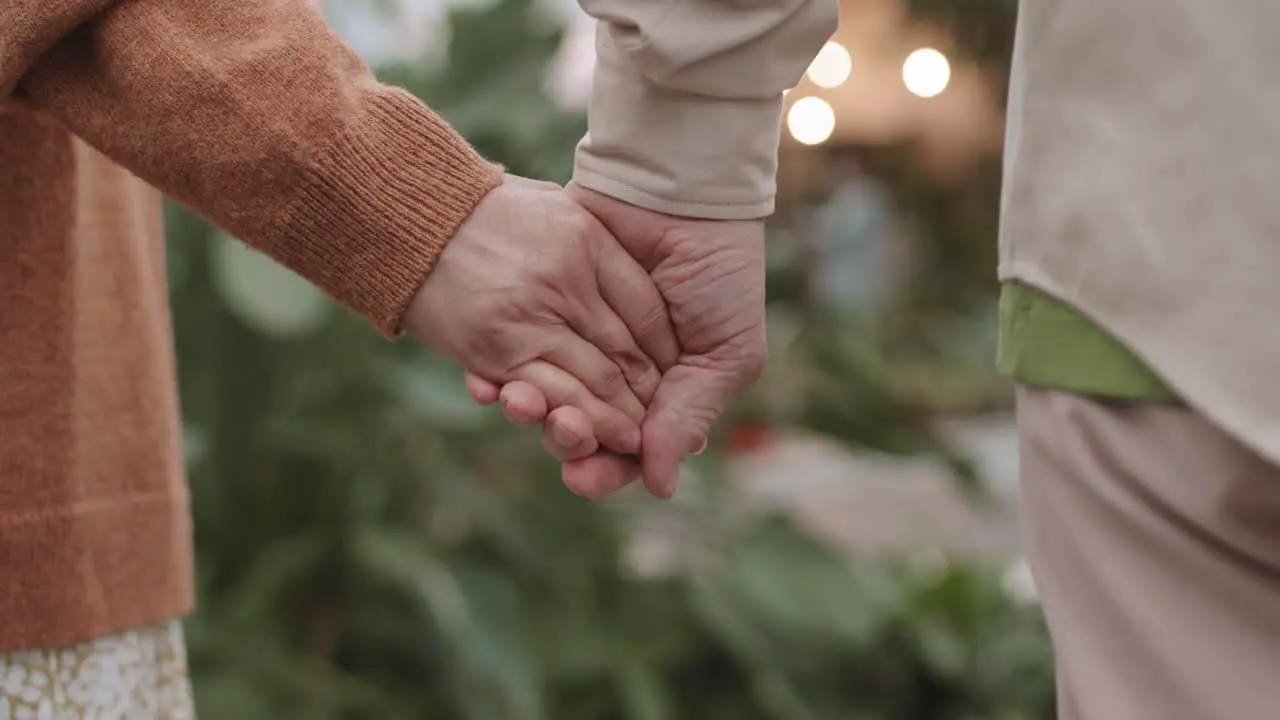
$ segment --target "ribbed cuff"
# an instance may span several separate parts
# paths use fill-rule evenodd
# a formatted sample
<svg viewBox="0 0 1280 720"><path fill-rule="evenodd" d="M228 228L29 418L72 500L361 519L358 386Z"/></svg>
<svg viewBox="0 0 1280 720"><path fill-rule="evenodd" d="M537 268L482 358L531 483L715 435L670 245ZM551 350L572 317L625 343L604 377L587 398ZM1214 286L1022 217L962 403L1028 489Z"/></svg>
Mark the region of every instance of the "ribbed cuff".
<svg viewBox="0 0 1280 720"><path fill-rule="evenodd" d="M463 138L413 96L398 89L383 88L363 105L358 116L331 145L322 150L303 174L280 242L275 249L279 259L349 308L365 317L387 336L399 335L401 318L435 264L443 248L482 198L501 182L502 168L484 160Z"/></svg>

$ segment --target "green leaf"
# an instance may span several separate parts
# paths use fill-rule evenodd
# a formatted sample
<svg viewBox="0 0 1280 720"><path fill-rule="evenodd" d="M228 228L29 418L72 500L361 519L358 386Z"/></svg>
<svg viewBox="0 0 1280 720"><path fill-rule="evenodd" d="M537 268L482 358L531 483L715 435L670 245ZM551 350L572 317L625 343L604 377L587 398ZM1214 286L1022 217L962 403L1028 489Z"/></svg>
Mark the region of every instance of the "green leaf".
<svg viewBox="0 0 1280 720"><path fill-rule="evenodd" d="M844 643L852 647L862 647L872 642L890 619L902 598L902 591L891 574L867 566L856 572L847 560L786 522L775 521L766 524L730 548L727 571L721 580L764 627L776 628L785 635L800 634L818 640Z"/></svg>
<svg viewBox="0 0 1280 720"><path fill-rule="evenodd" d="M440 633L459 683L458 699L467 709L468 717L476 719L502 717L514 720L535 720L541 717L539 683L520 646L513 643L514 638L493 617L478 613L479 605L466 591L463 581L444 560L435 556L420 542L409 536L372 531L356 537L355 550L365 569L393 585L418 605Z"/></svg>
<svg viewBox="0 0 1280 720"><path fill-rule="evenodd" d="M672 699L658 675L653 668L642 663L636 658L629 656L618 658L615 676L628 720L673 720L679 716L672 704Z"/></svg>
<svg viewBox="0 0 1280 720"><path fill-rule="evenodd" d="M245 324L264 334L281 339L297 339L317 332L331 317L333 306L331 301L316 287L267 257L248 248L239 241L223 235L210 245L212 253L211 264L214 278L229 308Z"/></svg>
<svg viewBox="0 0 1280 720"><path fill-rule="evenodd" d="M390 370L394 375L393 384L401 391L400 400L420 418L448 429L477 429L491 424L495 416L494 411L479 405L470 395L466 388L462 371L453 363L442 358L433 358L424 362L400 365Z"/></svg>

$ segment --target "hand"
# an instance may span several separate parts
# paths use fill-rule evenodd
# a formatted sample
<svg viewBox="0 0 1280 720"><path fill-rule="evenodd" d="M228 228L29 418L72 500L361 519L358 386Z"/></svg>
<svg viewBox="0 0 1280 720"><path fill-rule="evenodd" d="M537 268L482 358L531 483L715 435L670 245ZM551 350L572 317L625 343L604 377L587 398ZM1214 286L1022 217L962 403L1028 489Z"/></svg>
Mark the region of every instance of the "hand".
<svg viewBox="0 0 1280 720"><path fill-rule="evenodd" d="M705 447L711 426L733 397L759 379L766 357L764 309L764 233L762 221L709 221L680 218L646 210L573 185L567 192L603 223L625 249L647 270L668 306L681 351L675 364L663 375L644 420L641 468L646 486L658 497L668 497L674 493L682 460ZM618 456L598 452L589 441L575 445L552 442L548 449L565 462L566 483L572 478L571 487L592 489L592 496L620 487L636 475L636 467ZM520 407L516 414L532 420L542 407L537 384L513 383L500 388L477 377L468 377L468 387L479 402L488 403L503 397L505 406ZM590 426L602 438L596 422L570 407L542 414L553 439L557 428L568 428L580 438Z"/></svg>
<svg viewBox="0 0 1280 720"><path fill-rule="evenodd" d="M662 369L674 362L678 349L663 300L645 270L614 240L600 222L555 185L509 176L482 201L454 236L404 316L405 330L461 364L476 377L498 385L519 381L538 389L544 413L571 407L605 447L619 453L637 453L641 446L640 422L659 387Z"/></svg>

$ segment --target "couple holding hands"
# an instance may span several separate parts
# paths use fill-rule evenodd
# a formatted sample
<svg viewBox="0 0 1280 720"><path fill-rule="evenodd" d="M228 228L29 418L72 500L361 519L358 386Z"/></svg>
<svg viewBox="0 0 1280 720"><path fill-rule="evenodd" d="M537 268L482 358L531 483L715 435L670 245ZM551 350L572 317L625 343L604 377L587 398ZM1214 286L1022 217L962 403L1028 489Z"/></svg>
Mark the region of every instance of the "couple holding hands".
<svg viewBox="0 0 1280 720"><path fill-rule="evenodd" d="M569 189L503 174L410 93L382 84L326 24L311 0L7 0L0 9L0 371L0 710L37 717L177 718L193 716L179 620L194 605L193 556L164 273L161 194L168 195L309 280L391 337L406 332L461 363L477 401L498 402L515 423L542 423L546 448L564 463L564 482L584 496L599 497L639 478L660 498L674 493L681 460L701 449L713 422L733 396L757 378L765 359L763 219L772 212L783 93L797 82L837 25L837 0L583 0L582 7L600 21L590 116Z"/></svg>

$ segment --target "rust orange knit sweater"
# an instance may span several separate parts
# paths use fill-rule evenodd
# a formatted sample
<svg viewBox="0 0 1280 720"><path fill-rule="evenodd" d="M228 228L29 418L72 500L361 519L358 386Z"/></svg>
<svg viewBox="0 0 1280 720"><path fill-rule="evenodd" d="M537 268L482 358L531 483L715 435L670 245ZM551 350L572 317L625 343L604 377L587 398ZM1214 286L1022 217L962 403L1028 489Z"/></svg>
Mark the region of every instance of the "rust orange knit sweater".
<svg viewBox="0 0 1280 720"><path fill-rule="evenodd" d="M306 277L389 334L451 234L501 175L408 93L378 84L361 61L330 32L309 0L3 0L0 4L0 652L77 642L181 615L192 607L192 553L167 305L158 191L169 194Z"/></svg>

